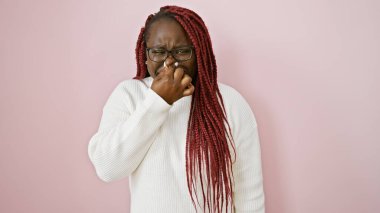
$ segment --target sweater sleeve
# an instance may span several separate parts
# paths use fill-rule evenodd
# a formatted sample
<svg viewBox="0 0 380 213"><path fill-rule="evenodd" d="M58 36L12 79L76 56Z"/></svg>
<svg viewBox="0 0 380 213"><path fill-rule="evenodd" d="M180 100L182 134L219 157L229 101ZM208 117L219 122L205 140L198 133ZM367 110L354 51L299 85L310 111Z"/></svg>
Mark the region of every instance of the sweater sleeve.
<svg viewBox="0 0 380 213"><path fill-rule="evenodd" d="M233 170L235 179L235 187L234 191L235 209L237 213L265 213L263 182L261 159L261 154L259 138L257 124L253 113L247 102L245 100L238 92L234 96L233 107L234 109L230 112L233 122L233 135L236 146L236 161L233 166Z"/></svg>
<svg viewBox="0 0 380 213"><path fill-rule="evenodd" d="M103 113L98 131L91 137L88 147L88 154L91 161L95 168L97 174L100 179L106 182L117 180L130 175L138 166L143 159L152 143L159 129L164 122L168 115L169 110L171 106L152 90L148 89L144 99L139 101L133 100L121 83L115 89L107 101L103 109ZM133 105L135 105L133 110L127 108ZM125 103L133 101L137 103L129 104Z"/></svg>

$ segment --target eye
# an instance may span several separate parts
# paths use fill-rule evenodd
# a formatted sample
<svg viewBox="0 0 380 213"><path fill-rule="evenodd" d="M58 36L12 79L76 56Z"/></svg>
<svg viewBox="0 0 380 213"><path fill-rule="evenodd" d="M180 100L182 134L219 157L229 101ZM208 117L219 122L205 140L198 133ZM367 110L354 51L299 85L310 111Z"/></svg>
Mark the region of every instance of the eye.
<svg viewBox="0 0 380 213"><path fill-rule="evenodd" d="M150 51L152 54L159 55L165 54L166 51L163 49L151 49Z"/></svg>
<svg viewBox="0 0 380 213"><path fill-rule="evenodd" d="M175 54L190 54L191 53L191 49L189 48L183 48L175 50Z"/></svg>

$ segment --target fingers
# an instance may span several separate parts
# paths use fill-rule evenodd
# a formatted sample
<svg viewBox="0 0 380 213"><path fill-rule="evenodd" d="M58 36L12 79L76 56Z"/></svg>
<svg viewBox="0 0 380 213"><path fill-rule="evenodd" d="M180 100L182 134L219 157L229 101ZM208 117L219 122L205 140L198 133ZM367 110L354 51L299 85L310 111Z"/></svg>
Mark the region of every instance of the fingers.
<svg viewBox="0 0 380 213"><path fill-rule="evenodd" d="M161 64L162 65L158 67L156 72L157 74L157 75L161 73L168 73L168 71L172 71L174 72L173 68L171 67L173 66L168 66L165 61L163 62L165 63Z"/></svg>
<svg viewBox="0 0 380 213"><path fill-rule="evenodd" d="M173 78L174 70L174 68L172 67L164 66L163 69L165 74L171 76L169 77Z"/></svg>
<svg viewBox="0 0 380 213"><path fill-rule="evenodd" d="M180 84L183 90L182 95L183 96L188 96L192 95L195 89L195 88L192 84L192 79L189 75L184 73L183 70L184 69L177 69L174 74L175 75L175 79L180 76L182 75L182 79L180 80ZM179 72L178 73L178 74L175 73Z"/></svg>
<svg viewBox="0 0 380 213"><path fill-rule="evenodd" d="M192 95L194 93L195 89L194 85L192 85L192 78L186 73L184 67L168 66L164 65L160 67L158 74L154 80L152 85L152 89L158 94L166 101L171 104L183 97Z"/></svg>
<svg viewBox="0 0 380 213"><path fill-rule="evenodd" d="M190 83L187 87L183 92L183 96L188 96L192 95L195 89L195 86L194 88L193 84Z"/></svg>
<svg viewBox="0 0 380 213"><path fill-rule="evenodd" d="M185 88L186 88L191 84L192 80L192 79L189 75L185 74L184 74L183 78L181 80L181 85Z"/></svg>
<svg viewBox="0 0 380 213"><path fill-rule="evenodd" d="M184 75L184 71L183 68L179 67L175 69L174 74L174 80L180 82Z"/></svg>
<svg viewBox="0 0 380 213"><path fill-rule="evenodd" d="M189 75L185 74L184 75L184 76L181 81L181 85L184 87L183 96L188 96L192 95L195 89L194 85L190 82L192 82L192 78Z"/></svg>
<svg viewBox="0 0 380 213"><path fill-rule="evenodd" d="M169 66L164 62L157 72L158 73L157 76L161 74L162 72L162 75L160 76L167 75L168 75L173 79L178 82L181 82L181 80L183 77L185 73L184 69L182 67L178 67L178 62L176 62L173 64Z"/></svg>

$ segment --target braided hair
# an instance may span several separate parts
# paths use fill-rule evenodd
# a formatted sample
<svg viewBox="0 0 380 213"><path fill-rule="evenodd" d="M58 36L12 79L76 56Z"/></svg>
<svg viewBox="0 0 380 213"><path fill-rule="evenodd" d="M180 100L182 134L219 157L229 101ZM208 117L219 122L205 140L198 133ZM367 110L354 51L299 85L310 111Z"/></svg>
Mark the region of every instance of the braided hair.
<svg viewBox="0 0 380 213"><path fill-rule="evenodd" d="M170 18L176 20L183 28L189 37L195 49L196 60L197 64L197 70L195 78L195 90L192 96L191 107L188 123L186 141L186 169L188 189L194 206L193 189L198 203L199 204L196 187L197 174L198 172L201 185L203 198L203 208L206 212L206 203L208 208L209 212L221 212L225 203L226 213L230 203L231 213L234 210L233 187L232 157L229 149L231 143L236 161L236 153L233 141L231 130L227 120L223 100L217 84L217 68L210 37L206 26L201 17L194 12L188 9L176 6L166 6L160 8L160 12L149 15L145 23L145 27L141 28L136 47L137 74L134 79L142 79L149 76L145 62L147 60L146 53L146 46L147 34L152 23L162 18ZM203 176L205 176L206 183L205 184Z"/></svg>

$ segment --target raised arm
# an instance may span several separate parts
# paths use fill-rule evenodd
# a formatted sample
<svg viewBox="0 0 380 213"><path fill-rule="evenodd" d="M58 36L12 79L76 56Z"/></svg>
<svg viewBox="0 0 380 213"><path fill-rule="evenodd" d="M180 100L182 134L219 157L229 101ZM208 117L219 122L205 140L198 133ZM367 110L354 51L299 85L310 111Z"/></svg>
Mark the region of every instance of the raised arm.
<svg viewBox="0 0 380 213"><path fill-rule="evenodd" d="M130 175L137 167L143 159L149 148L153 142L157 132L167 118L171 105L182 97L191 95L194 91L194 87L191 83L192 79L179 67L166 67L153 81L151 88L148 89L144 100L136 100L132 98L135 94L130 94L130 91L121 84L114 90L103 109L103 114L98 132L91 138L88 148L88 153L99 177L104 181L108 182L113 180L117 180Z"/></svg>
<svg viewBox="0 0 380 213"><path fill-rule="evenodd" d="M130 175L138 166L144 157L153 142L158 130L165 120L168 115L169 110L171 106L151 89L148 89L145 98L140 101L130 99L131 96L123 85L120 83L112 93L104 107L102 116L98 132L91 138L88 148L88 155L96 170L96 172L100 179L107 182L120 179Z"/></svg>

